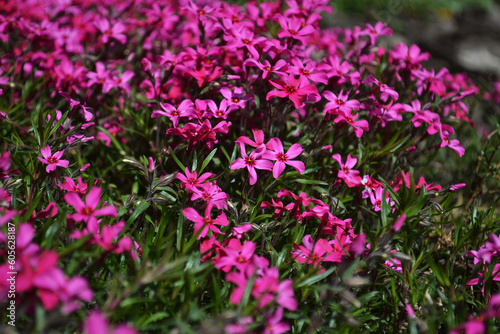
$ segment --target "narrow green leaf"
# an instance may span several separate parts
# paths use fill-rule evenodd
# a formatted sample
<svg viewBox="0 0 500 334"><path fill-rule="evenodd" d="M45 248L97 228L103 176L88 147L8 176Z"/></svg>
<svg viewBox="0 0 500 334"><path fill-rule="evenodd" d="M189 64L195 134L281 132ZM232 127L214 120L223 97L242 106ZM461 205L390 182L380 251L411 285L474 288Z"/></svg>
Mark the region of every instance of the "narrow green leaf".
<svg viewBox="0 0 500 334"><path fill-rule="evenodd" d="M199 172L199 175L201 175L201 174L205 168L210 162L217 151L218 149L216 148L209 153L209 154L204 160L202 164L201 168ZM193 170L195 170L194 168Z"/></svg>
<svg viewBox="0 0 500 334"><path fill-rule="evenodd" d="M179 167L183 171L185 171L186 167L182 164L173 151L174 150L170 150L171 155L174 160Z"/></svg>

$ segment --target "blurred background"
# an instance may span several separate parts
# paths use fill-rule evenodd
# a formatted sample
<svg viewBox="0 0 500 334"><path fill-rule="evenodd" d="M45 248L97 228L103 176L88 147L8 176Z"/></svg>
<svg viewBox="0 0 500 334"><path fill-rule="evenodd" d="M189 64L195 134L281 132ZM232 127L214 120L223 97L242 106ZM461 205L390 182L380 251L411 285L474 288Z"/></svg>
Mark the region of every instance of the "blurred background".
<svg viewBox="0 0 500 334"><path fill-rule="evenodd" d="M367 22L372 23L379 21L386 23L393 29L394 35L386 41L388 47L399 42L404 42L408 44L416 44L424 51L431 53L432 59L429 65L437 68L446 67L452 72L468 71L473 78L481 80L485 83L500 77L500 1L495 0L348 0L336 0L331 2L335 12L325 17L325 26L332 26L351 27L355 25L363 25Z"/></svg>

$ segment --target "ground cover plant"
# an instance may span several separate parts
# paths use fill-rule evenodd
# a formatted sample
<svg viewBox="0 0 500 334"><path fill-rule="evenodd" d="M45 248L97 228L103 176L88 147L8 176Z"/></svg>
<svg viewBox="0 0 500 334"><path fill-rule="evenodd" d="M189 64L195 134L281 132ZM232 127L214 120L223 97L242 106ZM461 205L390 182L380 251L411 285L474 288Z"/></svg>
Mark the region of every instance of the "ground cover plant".
<svg viewBox="0 0 500 334"><path fill-rule="evenodd" d="M377 41L393 31L380 22L350 29L320 28L321 17L333 11L327 1L249 2L241 6L221 2L88 0L7 0L0 8L0 254L0 296L3 329L21 333L197 333L482 332L494 330L500 307L498 291L500 242L497 214L499 125L494 121L500 102L500 84L479 88L466 74L425 68L425 63L431 56L416 45L399 44L384 50ZM476 127L470 116L478 109L487 121Z"/></svg>

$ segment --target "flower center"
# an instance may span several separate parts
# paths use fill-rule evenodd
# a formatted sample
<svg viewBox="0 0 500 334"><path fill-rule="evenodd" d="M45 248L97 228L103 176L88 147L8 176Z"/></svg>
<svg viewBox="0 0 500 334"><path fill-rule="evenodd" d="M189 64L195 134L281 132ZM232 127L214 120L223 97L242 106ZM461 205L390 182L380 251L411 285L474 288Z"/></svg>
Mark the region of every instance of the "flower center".
<svg viewBox="0 0 500 334"><path fill-rule="evenodd" d="M240 256L235 260L239 263L243 263L247 261L246 260L244 257Z"/></svg>
<svg viewBox="0 0 500 334"><path fill-rule="evenodd" d="M247 156L244 160L246 165L251 167L255 166L256 163L255 158L251 157L252 156Z"/></svg>
<svg viewBox="0 0 500 334"><path fill-rule="evenodd" d="M298 90L294 87L290 85L285 85L284 87L284 91L288 93L289 95L292 94L296 93L297 91Z"/></svg>
<svg viewBox="0 0 500 334"><path fill-rule="evenodd" d="M84 207L81 212L81 214L88 216L90 216L93 212L93 210L89 207Z"/></svg>
<svg viewBox="0 0 500 334"><path fill-rule="evenodd" d="M175 110L171 112L171 115L174 116L179 116L180 114L181 113L177 110Z"/></svg>
<svg viewBox="0 0 500 334"><path fill-rule="evenodd" d="M283 153L278 153L276 156L277 160L281 162L286 162L288 160L286 155Z"/></svg>
<svg viewBox="0 0 500 334"><path fill-rule="evenodd" d="M219 117L224 115L225 114L224 110L219 110L216 112L216 116L220 116Z"/></svg>
<svg viewBox="0 0 500 334"><path fill-rule="evenodd" d="M345 104L345 101L341 100L342 99L337 99L337 104L341 106Z"/></svg>
<svg viewBox="0 0 500 334"><path fill-rule="evenodd" d="M55 158L51 156L52 157L47 158L47 160L49 163L50 164L54 164L58 162L58 159Z"/></svg>

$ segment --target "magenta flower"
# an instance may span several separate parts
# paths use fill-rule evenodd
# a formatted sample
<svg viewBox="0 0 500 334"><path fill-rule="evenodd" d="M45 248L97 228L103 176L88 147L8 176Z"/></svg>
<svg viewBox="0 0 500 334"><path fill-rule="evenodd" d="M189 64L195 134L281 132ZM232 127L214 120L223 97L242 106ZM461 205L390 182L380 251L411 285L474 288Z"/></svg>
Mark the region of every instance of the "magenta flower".
<svg viewBox="0 0 500 334"><path fill-rule="evenodd" d="M245 136L243 136L239 137L236 141L237 145L240 142L256 148L263 144L264 142L264 133L262 130L258 130L252 129L253 134L255 141L252 140Z"/></svg>
<svg viewBox="0 0 500 334"><path fill-rule="evenodd" d="M249 264L251 260L256 248L256 244L250 241L246 241L242 246L237 239L232 239L229 243L228 247L224 248L225 256L222 256L215 264L216 269L222 269L227 272L234 266L239 270L243 271L245 267Z"/></svg>
<svg viewBox="0 0 500 334"><path fill-rule="evenodd" d="M281 26L282 30L278 34L278 38L290 37L300 41L304 44L306 44L309 35L315 32L316 30L312 25L306 24L303 25L304 21L294 18L287 18L282 15L278 16L278 20Z"/></svg>
<svg viewBox="0 0 500 334"><path fill-rule="evenodd" d="M304 64L297 56L291 59L293 66L289 66L287 72L295 75L299 75L301 80L307 85L310 81L315 82L319 82L324 84L328 84L328 78L325 72L318 71L316 62L312 61L307 62Z"/></svg>
<svg viewBox="0 0 500 334"><path fill-rule="evenodd" d="M84 221L89 224L97 221L96 217L101 216L106 216L116 218L117 216L117 212L116 208L111 205L109 205L99 209L97 209L98 204L99 205L101 194L102 189L98 187L93 187L87 195L84 203L80 197L77 193L66 193L64 197L67 203L73 206L78 213L72 214L67 216L77 222Z"/></svg>
<svg viewBox="0 0 500 334"><path fill-rule="evenodd" d="M254 185L257 180L257 175L255 169L273 170L273 166L272 162L262 157L266 151L265 145L263 144L261 145L249 155L246 154L245 145L242 143L238 143L241 153L242 158L238 158L230 165L231 169L236 169L247 168L249 172L250 177L249 181L250 185Z"/></svg>
<svg viewBox="0 0 500 334"><path fill-rule="evenodd" d="M440 134L442 141L440 147L444 147L447 146L454 150L460 157L464 155L465 151L464 147L460 144L459 140L456 139L450 140L449 135L454 133L454 129L450 126L449 125L441 124Z"/></svg>
<svg viewBox="0 0 500 334"><path fill-rule="evenodd" d="M337 110L340 110L347 113L351 113L352 109L359 110L360 104L358 100L348 100L348 94L341 90L338 96L333 93L334 92L328 91L324 91L323 95L326 99L331 101L325 105L324 113L328 113L335 114L339 114Z"/></svg>
<svg viewBox="0 0 500 334"><path fill-rule="evenodd" d="M280 90L269 91L265 99L269 101L272 97L277 96L282 98L287 97L294 103L295 108L299 109L306 100L319 101L320 97L317 89L315 85L305 83L305 82L295 78L294 74L289 74L286 80L288 82L281 81L277 82L269 81L269 83ZM309 100L308 95L311 95Z"/></svg>
<svg viewBox="0 0 500 334"><path fill-rule="evenodd" d="M286 65L286 61L282 59L280 59L276 62L274 66L272 66L268 60L264 60L264 61L265 62L261 63L256 60L252 58L248 58L244 63L245 66L255 66L259 68L259 69L263 71L262 75L262 79L266 79L271 77L271 73L275 73L279 75L285 75L285 73L280 71L277 71Z"/></svg>
<svg viewBox="0 0 500 334"><path fill-rule="evenodd" d="M362 179L359 175L359 171L351 169L357 164L357 158L352 158L350 154L348 156L345 165L342 161L340 154L335 154L331 157L339 163L341 168L338 173L338 177L346 183L348 187L353 187L361 184Z"/></svg>
<svg viewBox="0 0 500 334"><path fill-rule="evenodd" d="M388 28L386 24L381 22L377 22L374 27L370 24L366 24L364 29L361 31L360 35L365 36L369 36L371 45L374 45L378 36L382 35L386 35L391 36L392 34L392 29Z"/></svg>
<svg viewBox="0 0 500 334"><path fill-rule="evenodd" d="M193 194L190 201L194 201L200 199L205 201L208 205L212 205L219 209L223 207L227 209L226 199L227 200L229 199L229 195L222 191L220 187L215 184L211 184L210 182L206 182L196 187L191 188Z"/></svg>
<svg viewBox="0 0 500 334"><path fill-rule="evenodd" d="M193 108L194 105L192 101L187 98L180 103L178 107L174 107L174 106L168 103L160 103L161 108L165 111L157 110L153 111L151 118L154 118L160 116L166 116L170 118L172 122L174 127L177 127L178 123L178 119L181 117L192 117L196 119L197 115Z"/></svg>
<svg viewBox="0 0 500 334"><path fill-rule="evenodd" d="M298 304L294 296L294 292L292 286L292 279L287 279L279 283L279 272L277 268L273 267L268 269L267 269L262 273L262 277L256 278L252 292L253 297L260 301L258 305L261 309L262 308L269 304L276 298L276 300L279 305L292 311L297 310Z"/></svg>
<svg viewBox="0 0 500 334"><path fill-rule="evenodd" d="M111 38L118 40L121 44L125 44L127 40L127 36L123 33L126 29L125 25L120 22L115 23L112 27L107 19L102 19L95 22L95 26L100 30L103 35L102 38L102 42L106 44L109 40Z"/></svg>
<svg viewBox="0 0 500 334"><path fill-rule="evenodd" d="M415 127L419 127L423 122L429 123L429 127L427 131L430 135L437 133L440 129L441 125L440 120L440 116L437 114L427 109L425 109L427 106L422 107L419 100L415 100L411 102L411 106L406 104L402 105L403 109L407 112L411 112L411 113L415 114L412 119L412 121Z"/></svg>
<svg viewBox="0 0 500 334"><path fill-rule="evenodd" d="M72 178L68 177L63 177L66 181L60 185L57 186L61 189L63 189L71 192L75 192L79 194L83 195L86 193L87 189L87 184L83 182L81 177L78 177L77 183L76 185L74 181Z"/></svg>
<svg viewBox="0 0 500 334"><path fill-rule="evenodd" d="M64 149L63 151L59 151L55 153L52 155L50 146L46 145L45 149L41 149L41 153L43 157L44 158L38 157L37 157L41 162L47 164L46 171L48 173L55 170L58 166L62 167L67 168L69 164L69 160L60 160L64 152Z"/></svg>
<svg viewBox="0 0 500 334"><path fill-rule="evenodd" d="M209 100L207 104L209 108L210 111L205 113L204 116L205 117L209 116L213 116L217 118L227 119L228 116L230 112L238 108L234 105L230 105L229 101L225 99L223 100L222 100L219 107L216 104L213 100Z"/></svg>
<svg viewBox="0 0 500 334"><path fill-rule="evenodd" d="M214 225L227 226L229 222L223 211L216 219L211 219L211 210L213 206L209 204L205 210L205 217L201 217L196 210L190 207L184 209L183 214L187 219L195 223L194 228L194 235L201 229L202 229L201 233L198 235L197 239L199 240L207 235L208 231L211 230L215 234L220 234L225 235Z"/></svg>
<svg viewBox="0 0 500 334"><path fill-rule="evenodd" d="M268 40L264 36L260 37L254 38L254 33L247 28L239 29L231 29L231 34L235 36L232 39L227 45L228 48L238 48L245 47L253 58L258 59L261 57L258 51L255 46L262 42Z"/></svg>
<svg viewBox="0 0 500 334"><path fill-rule="evenodd" d="M301 175L305 170L305 166L303 162L299 161L290 161L294 158L301 154L303 150L299 144L293 144L285 154L282 143L280 139L275 137L270 140L269 145L271 149L266 151L262 158L276 161L273 168L273 176L277 179L285 169L285 165L289 165L295 168Z"/></svg>
<svg viewBox="0 0 500 334"><path fill-rule="evenodd" d="M300 263L303 264L307 263L313 265L313 267L318 267L321 261L324 261L328 254L335 252L331 245L324 239L319 239L315 244L310 234L306 235L302 240L304 246L299 245L295 243L293 245L292 257ZM337 262L341 262L341 255L339 252L338 258L333 261L330 256L330 262Z"/></svg>
<svg viewBox="0 0 500 334"><path fill-rule="evenodd" d="M358 114L353 115L351 112L346 112L341 110L339 114L334 120L335 123L338 123L344 121L346 122L353 127L354 132L356 136L356 137L360 138L363 134L364 131L368 131L369 129L369 124L366 120L362 120L356 121Z"/></svg>
<svg viewBox="0 0 500 334"><path fill-rule="evenodd" d="M363 83L367 83L374 84L377 86L376 91L379 91L381 94L381 99L386 102L389 96L395 101L398 101L399 95L394 89L383 83L382 83L376 79L370 74L364 81L363 79Z"/></svg>
<svg viewBox="0 0 500 334"><path fill-rule="evenodd" d="M137 334L137 331L123 324L119 325L112 329L109 326L108 322L104 316L100 312L94 311L88 316L85 322L83 330L85 334Z"/></svg>
<svg viewBox="0 0 500 334"><path fill-rule="evenodd" d="M283 314L283 308L279 307L271 317L267 318L266 325L263 332L265 334L279 334L284 333L290 330L290 325L284 322L281 322Z"/></svg>
<svg viewBox="0 0 500 334"><path fill-rule="evenodd" d="M187 191L193 194L194 190L193 188L200 187L207 179L211 177L215 177L215 174L211 173L207 173L209 172L203 174L198 178L196 170L191 173L191 171L190 173L188 168L186 167L185 171L185 175L179 172L177 174L176 179L178 179L182 182L182 186L185 186Z"/></svg>

